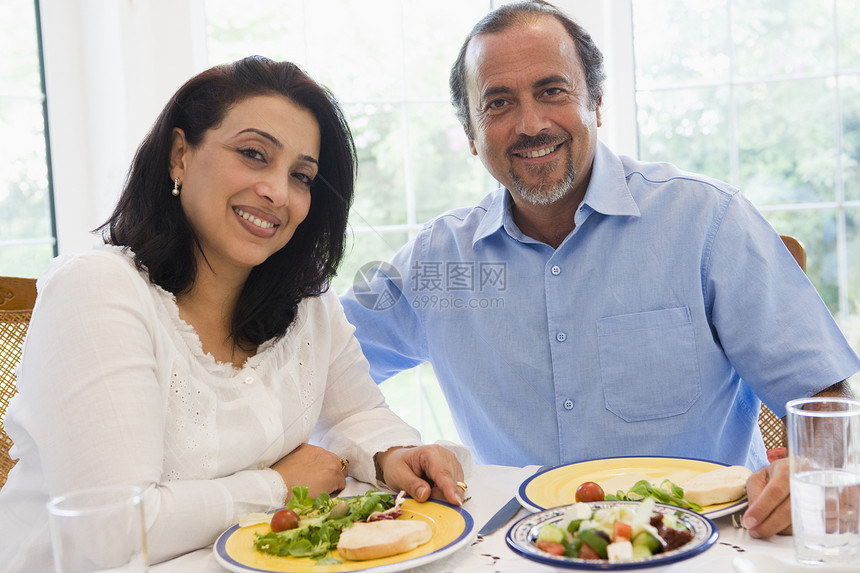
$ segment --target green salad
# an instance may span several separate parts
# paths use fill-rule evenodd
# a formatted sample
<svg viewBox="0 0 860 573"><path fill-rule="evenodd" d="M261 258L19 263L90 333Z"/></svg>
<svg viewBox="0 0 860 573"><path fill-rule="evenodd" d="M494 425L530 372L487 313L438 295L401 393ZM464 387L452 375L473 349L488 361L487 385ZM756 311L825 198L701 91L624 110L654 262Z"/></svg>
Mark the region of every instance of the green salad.
<svg viewBox="0 0 860 573"><path fill-rule="evenodd" d="M661 503L689 509L699 512L703 509L701 506L688 500L684 496L684 489L668 480L664 480L659 486L655 486L646 480L640 480L634 484L632 488L626 492L620 490L613 494L606 494L604 499L610 501L640 501L650 497Z"/></svg>
<svg viewBox="0 0 860 573"><path fill-rule="evenodd" d="M543 524L533 542L538 549L551 555L588 560L606 560L611 563L626 563L650 558L655 555L682 547L695 537L679 509L674 514L655 511L655 497L647 497L636 505L622 505L602 507L593 509L586 503L579 502L569 507L558 522Z"/></svg>
<svg viewBox="0 0 860 573"><path fill-rule="evenodd" d="M402 493L395 498L392 494L371 490L360 496L341 498L331 498L328 493L321 493L315 498L309 497L307 486L292 487L293 494L285 508L272 516L272 532L264 534L256 533L255 548L262 552L278 556L306 557L319 560L323 563L339 563L331 556L331 551L336 548L341 532L357 521L372 521L378 519L392 519L400 515L399 507L403 497ZM293 512L288 516L293 520L283 530L277 531L276 522L284 522L282 513Z"/></svg>

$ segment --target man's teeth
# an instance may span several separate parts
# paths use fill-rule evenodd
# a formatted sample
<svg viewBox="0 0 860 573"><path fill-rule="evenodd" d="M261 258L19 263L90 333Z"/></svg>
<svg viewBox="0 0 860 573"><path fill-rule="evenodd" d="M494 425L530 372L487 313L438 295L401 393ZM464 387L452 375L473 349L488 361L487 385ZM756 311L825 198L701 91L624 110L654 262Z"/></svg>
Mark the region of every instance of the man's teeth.
<svg viewBox="0 0 860 573"><path fill-rule="evenodd" d="M527 158L534 158L541 157L550 153L556 150L558 146L554 146L550 147L544 148L538 150L530 151L521 153L520 155Z"/></svg>
<svg viewBox="0 0 860 573"><path fill-rule="evenodd" d="M264 221L237 208L234 208L234 212L235 212L240 216L257 226L266 229L271 228L275 226L274 224L266 221Z"/></svg>

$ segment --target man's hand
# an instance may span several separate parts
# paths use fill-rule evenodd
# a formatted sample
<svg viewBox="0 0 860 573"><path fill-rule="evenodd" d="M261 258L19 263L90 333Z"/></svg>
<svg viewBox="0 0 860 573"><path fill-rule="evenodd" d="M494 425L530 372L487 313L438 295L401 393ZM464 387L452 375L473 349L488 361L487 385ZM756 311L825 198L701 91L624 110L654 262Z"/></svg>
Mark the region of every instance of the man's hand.
<svg viewBox="0 0 860 573"><path fill-rule="evenodd" d="M444 447L436 445L425 445L412 447L396 447L377 454L376 459L381 472L381 478L388 487L395 491L404 490L417 501L425 501L430 497L443 499L454 505L462 505L466 493L457 483L463 483L463 470L455 455Z"/></svg>
<svg viewBox="0 0 860 573"><path fill-rule="evenodd" d="M746 489L749 500L749 505L743 517L743 523L752 537L762 538L772 536L776 534L791 534L790 483L789 463L788 459L780 459L752 474L747 481Z"/></svg>
<svg viewBox="0 0 860 573"><path fill-rule="evenodd" d="M789 459L778 459L769 465L750 476L747 482L747 493L749 500L749 505L743 517L743 523L753 537L768 537L778 534L791 534L790 483ZM854 394L847 381L843 380L817 393L814 397L834 397L855 398Z"/></svg>

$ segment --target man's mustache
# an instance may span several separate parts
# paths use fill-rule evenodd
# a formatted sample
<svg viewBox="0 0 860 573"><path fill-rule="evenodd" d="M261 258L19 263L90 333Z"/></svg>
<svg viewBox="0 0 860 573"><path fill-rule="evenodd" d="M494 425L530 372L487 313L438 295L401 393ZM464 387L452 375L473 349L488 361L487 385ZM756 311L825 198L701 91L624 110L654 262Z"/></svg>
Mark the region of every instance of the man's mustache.
<svg viewBox="0 0 860 573"><path fill-rule="evenodd" d="M567 138L556 135L548 134L540 134L535 136L520 136L507 150L509 154L518 153L524 151L533 150L537 148L546 147L554 145L558 145L565 142Z"/></svg>

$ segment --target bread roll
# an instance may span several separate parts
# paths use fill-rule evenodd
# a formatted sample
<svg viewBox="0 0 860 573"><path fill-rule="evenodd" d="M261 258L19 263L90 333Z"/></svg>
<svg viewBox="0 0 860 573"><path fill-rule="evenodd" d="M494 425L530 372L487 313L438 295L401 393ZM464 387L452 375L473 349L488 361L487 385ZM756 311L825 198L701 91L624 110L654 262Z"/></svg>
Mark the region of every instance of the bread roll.
<svg viewBox="0 0 860 573"><path fill-rule="evenodd" d="M705 506L730 502L741 498L745 493L746 482L752 472L744 466L728 466L698 475L681 484L686 499L701 506Z"/></svg>
<svg viewBox="0 0 860 573"><path fill-rule="evenodd" d="M351 560L365 560L382 558L406 552L416 548L430 540L432 536L432 530L429 524L419 519L410 520L398 519L396 520L383 520L371 522L357 522L342 532L337 547L337 551L341 557Z"/></svg>

